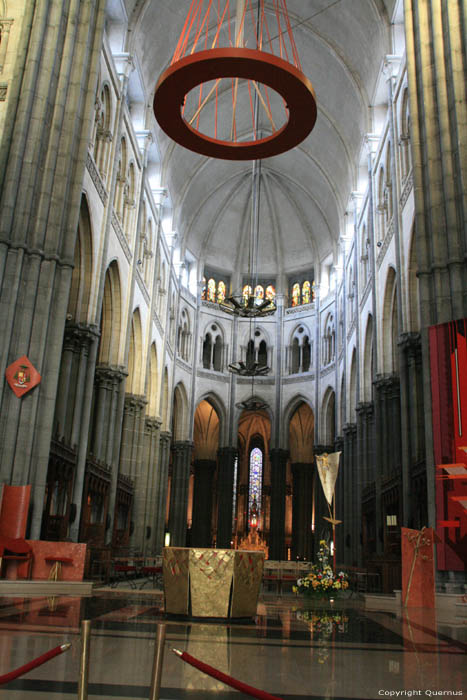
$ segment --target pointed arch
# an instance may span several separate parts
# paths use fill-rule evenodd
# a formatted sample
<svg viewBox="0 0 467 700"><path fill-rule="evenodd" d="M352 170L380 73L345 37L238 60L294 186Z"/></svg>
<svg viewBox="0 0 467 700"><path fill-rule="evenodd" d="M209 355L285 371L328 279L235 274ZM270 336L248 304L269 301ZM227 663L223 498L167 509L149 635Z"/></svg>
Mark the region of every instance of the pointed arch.
<svg viewBox="0 0 467 700"><path fill-rule="evenodd" d="M173 440L186 440L188 436L187 423L188 425L188 399L186 390L183 382L179 382L174 389L173 400L172 429L172 436Z"/></svg>
<svg viewBox="0 0 467 700"><path fill-rule="evenodd" d="M166 365L164 369L162 392L161 416L162 424L162 430L167 431L169 427L168 419L169 420L168 412L169 406L169 386L168 369Z"/></svg>
<svg viewBox="0 0 467 700"><path fill-rule="evenodd" d="M368 316L365 334L362 375L363 381L363 401L371 401L372 397L373 365L373 318L370 313Z"/></svg>
<svg viewBox="0 0 467 700"><path fill-rule="evenodd" d="M336 435L336 406L335 393L332 387L328 386L323 397L322 408L323 426L322 437L325 445L334 446Z"/></svg>
<svg viewBox="0 0 467 700"><path fill-rule="evenodd" d="M408 307L409 331L414 332L418 332L420 329L420 315L419 292L419 281L417 275L416 241L415 230L415 226L413 226L409 249L409 255L407 276L408 286Z"/></svg>
<svg viewBox="0 0 467 700"><path fill-rule="evenodd" d="M121 309L122 301L120 275L117 261L113 260L110 264L106 272L104 286L104 293L101 320L101 334L99 356L99 364L119 365L121 333L121 319L122 313Z"/></svg>
<svg viewBox="0 0 467 700"><path fill-rule="evenodd" d="M149 374L148 393L147 400L148 398L147 411L148 415L154 417L157 415L159 389L157 351L156 345L153 341L150 350Z"/></svg>
<svg viewBox="0 0 467 700"><path fill-rule="evenodd" d="M68 319L78 323L86 323L88 319L89 308L92 280L92 231L91 218L86 196L83 194L81 200L73 270L67 314Z"/></svg>
<svg viewBox="0 0 467 700"><path fill-rule="evenodd" d="M391 373L396 371L398 366L397 349L398 325L397 300L397 288L396 273L393 267L389 267L386 280L382 318L382 333L383 347L382 351L383 369L383 373Z"/></svg>
<svg viewBox="0 0 467 700"><path fill-rule="evenodd" d="M137 394L141 394L142 380L143 376L142 369L143 365L142 332L141 319L139 307L133 313L131 325L130 343L128 361L128 376L126 380L126 389L128 393Z"/></svg>
<svg viewBox="0 0 467 700"><path fill-rule="evenodd" d="M350 422L356 422L357 387L357 366L356 349L354 348L352 352L352 356L350 368L349 394L348 405L349 410L347 414Z"/></svg>
<svg viewBox="0 0 467 700"><path fill-rule="evenodd" d="M194 453L194 458L200 460L216 460L219 444L220 422L220 418L212 402L203 398L198 404L195 411L193 431Z"/></svg>
<svg viewBox="0 0 467 700"><path fill-rule="evenodd" d="M314 434L314 414L308 403L304 401L300 401L291 415L289 422L289 449L291 462L311 463L313 460Z"/></svg>

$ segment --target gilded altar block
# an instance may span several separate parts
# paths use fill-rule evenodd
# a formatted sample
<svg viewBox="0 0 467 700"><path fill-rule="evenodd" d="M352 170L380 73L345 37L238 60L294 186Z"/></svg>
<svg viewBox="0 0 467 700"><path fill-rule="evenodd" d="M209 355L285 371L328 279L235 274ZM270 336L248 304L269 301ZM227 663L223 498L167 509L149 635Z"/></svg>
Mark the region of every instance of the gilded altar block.
<svg viewBox="0 0 467 700"><path fill-rule="evenodd" d="M166 612L170 614L189 615L196 617L213 617L217 618L240 617L251 617L255 616L262 577L264 558L263 552L254 552L201 548L188 548L168 547L163 549L163 569Z"/></svg>

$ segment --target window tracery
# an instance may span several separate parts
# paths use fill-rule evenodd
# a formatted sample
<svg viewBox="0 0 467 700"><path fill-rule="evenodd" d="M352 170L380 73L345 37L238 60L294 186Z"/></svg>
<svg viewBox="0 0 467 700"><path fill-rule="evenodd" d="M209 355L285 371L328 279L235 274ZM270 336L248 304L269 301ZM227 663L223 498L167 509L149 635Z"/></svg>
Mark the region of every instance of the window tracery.
<svg viewBox="0 0 467 700"><path fill-rule="evenodd" d="M310 371L311 365L312 347L307 329L302 324L293 332L292 341L289 347L289 374L296 374Z"/></svg>

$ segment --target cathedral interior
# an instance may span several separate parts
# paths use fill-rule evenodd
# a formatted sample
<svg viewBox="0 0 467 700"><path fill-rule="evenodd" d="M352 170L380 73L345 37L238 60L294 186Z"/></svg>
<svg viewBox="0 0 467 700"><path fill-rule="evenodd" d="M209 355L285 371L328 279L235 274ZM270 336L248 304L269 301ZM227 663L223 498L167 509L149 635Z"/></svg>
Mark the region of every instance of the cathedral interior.
<svg viewBox="0 0 467 700"><path fill-rule="evenodd" d="M465 0L208 0L192 0L192 8L203 6L194 20L187 0L0 0L0 480L4 487L28 487L23 539L85 546L84 579L110 586L117 559L159 557L165 546L234 549L255 545L273 562L314 562L322 540L328 542L335 561L355 582L346 607L334 611L332 640L324 647L290 592L262 590L255 627L169 624L168 636L233 673L243 669L252 683L285 697L376 698L403 687L460 691L464 681L467 533L467 142ZM255 159L211 156L187 148L164 131L156 118L158 80L185 46L183 30L192 25L203 50L222 40L251 48L258 39L287 52L280 23L286 15L302 73L310 80L316 107L300 116L312 129L295 147ZM128 601L119 585L95 598L71 598L51 607L46 598L0 599L0 639L7 666L22 663L90 615L97 625L92 697L145 697L152 659L149 647L163 602L147 588ZM192 88L180 108L188 132L242 144L271 139L287 120L289 106L279 93L229 77ZM410 624L397 615L358 607L365 592L386 598L402 588L403 530L433 529L435 595L452 596L460 616L439 627L434 617ZM56 677L46 670L0 691L0 698L73 697L78 657L60 660ZM234 698L223 686L178 669L176 659L167 659L163 698ZM338 452L338 471L330 507L316 465ZM6 509L2 504L0 537L18 530L3 529ZM250 299L252 313L237 312ZM114 661L104 663L111 643ZM61 623L55 611L68 609Z"/></svg>

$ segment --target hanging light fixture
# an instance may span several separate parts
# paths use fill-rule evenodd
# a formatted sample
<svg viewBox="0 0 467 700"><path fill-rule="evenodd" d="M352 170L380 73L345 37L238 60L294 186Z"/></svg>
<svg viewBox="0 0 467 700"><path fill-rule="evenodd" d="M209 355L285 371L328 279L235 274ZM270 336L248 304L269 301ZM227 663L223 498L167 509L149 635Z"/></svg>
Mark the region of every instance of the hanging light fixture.
<svg viewBox="0 0 467 700"><path fill-rule="evenodd" d="M277 308L274 299L266 294L264 298L257 294L258 282L259 225L260 215L261 171L261 161L253 161L252 168L252 184L250 230L248 257L248 268L247 279L242 288L219 302L219 307L223 312L245 318L255 319L260 317L264 317L274 314Z"/></svg>
<svg viewBox="0 0 467 700"><path fill-rule="evenodd" d="M252 359L247 358L246 361L240 361L229 364L228 368L231 372L240 375L238 376L248 377L263 376L269 373L270 369L267 365L261 365L257 362Z"/></svg>
<svg viewBox="0 0 467 700"><path fill-rule="evenodd" d="M267 9L264 0L258 0L256 19L251 0L192 0L187 17L169 67L161 75L156 86L154 98L154 114L161 128L177 143L201 155L231 160L250 160L270 157L292 149L306 138L314 127L317 115L316 101L312 85L302 71L285 0L272 0ZM262 134L257 132L252 95L259 100L267 128Z"/></svg>
<svg viewBox="0 0 467 700"><path fill-rule="evenodd" d="M236 407L243 410L255 412L268 409L269 408L268 404L263 401L258 397L254 393L254 376L252 376L251 391L251 396L243 401L236 403Z"/></svg>

